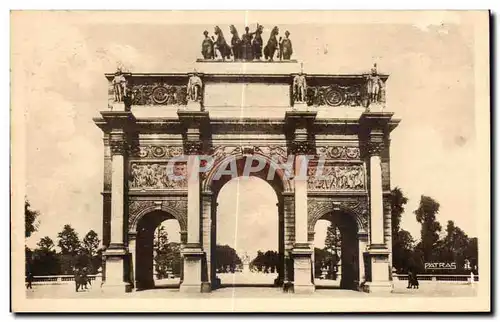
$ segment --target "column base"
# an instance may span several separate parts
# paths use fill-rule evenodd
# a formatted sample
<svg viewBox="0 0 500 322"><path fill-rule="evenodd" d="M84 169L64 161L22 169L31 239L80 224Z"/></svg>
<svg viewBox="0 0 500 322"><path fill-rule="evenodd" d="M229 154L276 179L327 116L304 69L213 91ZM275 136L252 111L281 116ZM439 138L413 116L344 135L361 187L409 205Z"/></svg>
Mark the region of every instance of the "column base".
<svg viewBox="0 0 500 322"><path fill-rule="evenodd" d="M103 282L105 283L101 286L101 290L103 293L116 294L129 293L133 291L133 289L132 284L124 282Z"/></svg>
<svg viewBox="0 0 500 322"><path fill-rule="evenodd" d="M385 245L379 244L373 244L369 246L368 252L370 266L369 269L369 279L363 286L363 291L371 293L391 293L393 289L393 285L391 276L392 272L389 266L389 258L390 252Z"/></svg>
<svg viewBox="0 0 500 322"><path fill-rule="evenodd" d="M186 284L185 282L180 285L179 291L183 293L200 293L202 292L202 288L201 283L199 284Z"/></svg>
<svg viewBox="0 0 500 322"><path fill-rule="evenodd" d="M184 278L182 283L180 286L180 291L190 293L194 292L198 293L202 292L201 272L202 268L202 259L205 254L202 250L199 245L195 244L187 244L182 251L182 254L184 258L184 263L183 267L184 271Z"/></svg>
<svg viewBox="0 0 500 322"><path fill-rule="evenodd" d="M391 293L393 290L393 284L390 282L366 282L362 287L362 291L368 293L386 293L384 294Z"/></svg>
<svg viewBox="0 0 500 322"><path fill-rule="evenodd" d="M307 284L309 285L293 285L293 293L298 294L310 294L315 292L315 285L311 284Z"/></svg>
<svg viewBox="0 0 500 322"><path fill-rule="evenodd" d="M210 293L212 290L212 286L210 282L202 282L201 285L201 293Z"/></svg>
<svg viewBox="0 0 500 322"><path fill-rule="evenodd" d="M312 281L312 265L311 261L312 251L307 243L303 244L301 243L297 243L291 253L293 260L294 272L293 293L311 293L315 291L315 287Z"/></svg>

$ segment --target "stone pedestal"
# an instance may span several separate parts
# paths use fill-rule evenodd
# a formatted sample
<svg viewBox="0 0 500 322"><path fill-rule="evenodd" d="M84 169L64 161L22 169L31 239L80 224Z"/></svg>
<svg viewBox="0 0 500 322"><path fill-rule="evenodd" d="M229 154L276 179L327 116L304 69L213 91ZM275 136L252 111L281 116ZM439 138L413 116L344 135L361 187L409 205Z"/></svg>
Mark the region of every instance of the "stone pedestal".
<svg viewBox="0 0 500 322"><path fill-rule="evenodd" d="M196 245L189 244L184 247L182 254L184 259L184 264L183 268L184 270L183 281L180 287L180 292L185 292L200 293L202 290L201 276L202 266L202 259L205 255L200 246Z"/></svg>
<svg viewBox="0 0 500 322"><path fill-rule="evenodd" d="M198 101L188 101L187 105L185 106L183 110L186 111L191 111L195 112L197 111L201 111L201 103Z"/></svg>
<svg viewBox="0 0 500 322"><path fill-rule="evenodd" d="M117 111L121 112L125 111L125 103L123 102L113 102L111 105L111 110L116 112Z"/></svg>
<svg viewBox="0 0 500 322"><path fill-rule="evenodd" d="M106 262L106 280L102 287L103 292L115 293L119 293L130 292L132 289L132 285L129 283L124 281L124 273L125 257L128 255L125 249L121 248L117 249L110 248L105 251L104 255Z"/></svg>
<svg viewBox="0 0 500 322"><path fill-rule="evenodd" d="M368 251L368 255L370 263L370 280L364 284L364 291L371 293L390 293L393 289L393 285L390 278L389 256L390 252L385 245L371 245Z"/></svg>
<svg viewBox="0 0 500 322"><path fill-rule="evenodd" d="M306 102L295 102L293 105L293 110L296 111L308 111L308 107Z"/></svg>
<svg viewBox="0 0 500 322"><path fill-rule="evenodd" d="M311 269L312 265L311 258L313 252L310 248L308 244L296 244L294 249L292 250L292 254L294 265L294 283L293 287L294 293L312 293L315 291L315 287L312 283L312 274Z"/></svg>

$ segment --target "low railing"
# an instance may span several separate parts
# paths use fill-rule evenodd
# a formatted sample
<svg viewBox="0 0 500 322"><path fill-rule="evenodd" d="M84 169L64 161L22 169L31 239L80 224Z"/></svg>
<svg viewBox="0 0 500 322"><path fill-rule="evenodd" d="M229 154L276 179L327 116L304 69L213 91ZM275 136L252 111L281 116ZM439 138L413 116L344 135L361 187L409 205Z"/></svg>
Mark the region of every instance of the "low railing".
<svg viewBox="0 0 500 322"><path fill-rule="evenodd" d="M417 274L417 279L420 281L446 282L471 282L471 275L457 275L435 274ZM408 274L393 274L393 280L397 280L406 281L408 280ZM474 281L479 281L479 275L474 275Z"/></svg>
<svg viewBox="0 0 500 322"><path fill-rule="evenodd" d="M73 275L51 275L47 276L34 276L33 279L32 284L37 285L51 285L68 284L74 282L75 278ZM87 277L92 281L96 281L100 282L102 279L102 275L100 274L94 274L92 275L88 275Z"/></svg>

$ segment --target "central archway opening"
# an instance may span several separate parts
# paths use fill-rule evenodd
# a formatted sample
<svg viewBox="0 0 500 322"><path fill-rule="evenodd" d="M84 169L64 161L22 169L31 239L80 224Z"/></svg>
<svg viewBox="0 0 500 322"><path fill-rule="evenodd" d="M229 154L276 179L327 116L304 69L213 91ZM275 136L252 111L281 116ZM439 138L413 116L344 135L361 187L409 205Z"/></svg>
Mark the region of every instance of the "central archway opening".
<svg viewBox="0 0 500 322"><path fill-rule="evenodd" d="M256 177L239 177L231 180L224 185L218 195L217 201L218 205L216 219L217 232L216 236L215 263L216 276L220 281L220 286L273 286L277 278L280 264L280 256L278 239L279 235L279 227L278 200L275 190L265 181Z"/></svg>
<svg viewBox="0 0 500 322"><path fill-rule="evenodd" d="M269 160L260 159L256 161L254 157L240 156L232 157L214 168L215 172L225 170L221 176L214 176L210 181L210 188L213 193L211 258L211 277L213 289L226 286L276 286L281 285L285 271L284 228L284 214L282 204L282 194L288 184L282 177L283 173ZM254 166L261 161L261 169L247 173L245 166Z"/></svg>

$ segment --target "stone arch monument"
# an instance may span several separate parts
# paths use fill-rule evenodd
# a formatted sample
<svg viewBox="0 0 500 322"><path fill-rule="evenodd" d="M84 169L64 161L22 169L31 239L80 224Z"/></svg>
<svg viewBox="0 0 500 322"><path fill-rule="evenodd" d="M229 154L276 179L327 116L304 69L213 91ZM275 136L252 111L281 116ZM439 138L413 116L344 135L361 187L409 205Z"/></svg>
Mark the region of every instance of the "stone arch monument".
<svg viewBox="0 0 500 322"><path fill-rule="evenodd" d="M217 176L217 171L234 160L237 176L244 175L245 160L257 157L264 161L261 169L250 173L267 181L276 191L278 199L280 269L276 285L297 293L314 292L314 226L317 220L328 218L342 222L350 232L352 279L350 287L369 292L390 292L392 288L391 267L390 172L389 160L390 133L400 123L386 108L385 100L387 75L377 74L380 90L375 98L369 90L374 73L342 75L332 74L308 74L297 61L289 59L270 62L220 61L209 59L196 61L195 72L150 74L128 72L121 75L125 88L116 93L115 73L106 74L109 84L108 108L93 120L103 133L104 144L103 217L103 242L106 247L103 289L134 290L144 282L141 257L147 237L139 237L138 227L144 222L153 225L165 218L176 219L180 225L183 263L180 290L188 292L210 292L217 287L215 272L211 264L214 259L216 199L229 174ZM303 177L298 173L305 163L307 175ZM300 95L296 94L298 84L302 84ZM271 180L268 173L275 174Z"/></svg>

